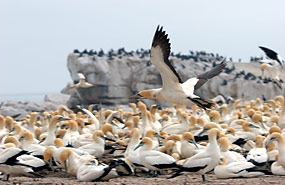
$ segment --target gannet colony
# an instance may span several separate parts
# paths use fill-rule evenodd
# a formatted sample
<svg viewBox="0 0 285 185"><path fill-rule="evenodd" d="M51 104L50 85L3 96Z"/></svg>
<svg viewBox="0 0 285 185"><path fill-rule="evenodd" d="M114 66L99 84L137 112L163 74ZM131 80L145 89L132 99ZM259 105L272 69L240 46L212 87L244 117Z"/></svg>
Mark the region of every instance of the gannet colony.
<svg viewBox="0 0 285 185"><path fill-rule="evenodd" d="M123 48L116 51L112 50L107 53L100 51L74 50L68 57L67 66L73 80L63 91L71 95L66 105L62 105L53 110L42 109L35 112L32 108L25 113L10 112L0 115L0 172L2 181L9 181L11 176L24 176L37 179L45 178L48 173L63 172L67 178L76 178L80 181L106 181L123 176L154 178L161 177L173 182L183 176L197 174L201 176L201 182L208 182L207 174L215 174L215 180L241 177L246 178L257 177L261 178L265 175L285 175L285 104L281 69L284 62L278 53L266 46L259 46L261 54L265 54L267 59L257 58L249 64L233 63L221 56L204 52L190 52L190 55L172 54L169 37L163 27L158 26L153 37L150 50L139 50L135 52L127 52ZM1 108L6 105L2 103Z"/></svg>

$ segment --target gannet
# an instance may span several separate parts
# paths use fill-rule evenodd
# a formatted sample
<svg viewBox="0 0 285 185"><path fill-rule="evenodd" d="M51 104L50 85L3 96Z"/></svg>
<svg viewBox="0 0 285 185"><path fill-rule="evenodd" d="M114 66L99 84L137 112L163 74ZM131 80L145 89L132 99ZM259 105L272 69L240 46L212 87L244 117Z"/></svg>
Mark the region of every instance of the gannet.
<svg viewBox="0 0 285 185"><path fill-rule="evenodd" d="M252 162L254 165L259 166L264 166L266 164L268 156L267 153L266 148L264 146L264 141L265 137L260 135L257 135L255 138L255 140L256 146L250 150L246 157L247 161Z"/></svg>
<svg viewBox="0 0 285 185"><path fill-rule="evenodd" d="M133 99L139 99L144 98L158 100L166 101L172 103L190 105L196 104L200 107L204 109L209 108L213 105L210 101L204 99L194 94L194 91L201 87L208 80L221 73L226 64L224 61L211 70L197 76L189 79L183 83L177 72L171 64L168 58L170 54L170 45L169 40L167 37L168 35L163 31L163 27L158 26L153 39L151 48L150 59L152 63L160 73L162 80L162 88L146 90L141 91L135 95L130 98Z"/></svg>
<svg viewBox="0 0 285 185"><path fill-rule="evenodd" d="M282 68L282 63L284 63L282 60L281 56L277 53L271 49L261 46L258 47L264 51L266 55L270 60L265 60L259 61L263 63L261 66L262 74L263 75L265 69L267 71L274 82L276 82L276 83L281 90L282 88L279 76L280 71L279 66L279 64Z"/></svg>
<svg viewBox="0 0 285 185"><path fill-rule="evenodd" d="M266 143L266 146L273 141L277 141L278 143L279 158L279 162L281 166L285 169L285 141L284 137L279 133L275 132L271 134L269 139Z"/></svg>
<svg viewBox="0 0 285 185"><path fill-rule="evenodd" d="M118 173L116 171L115 166L109 166L105 164L100 164L98 165L96 160L93 159L81 165L78 170L76 176L79 181L104 181L108 180L112 178L118 177Z"/></svg>
<svg viewBox="0 0 285 185"><path fill-rule="evenodd" d="M94 132L93 137L93 142L89 144L84 145L76 149L78 149L87 152L91 155L98 157L100 157L104 154L105 140L103 132L100 130L98 130Z"/></svg>
<svg viewBox="0 0 285 185"><path fill-rule="evenodd" d="M35 176L40 176L33 171L31 166L20 163L19 160L17 160L18 157L25 154L28 154L29 152L18 148L12 147L10 147L0 151L0 172L3 172L6 177L6 178L2 179L8 181L11 174L20 175L26 175L31 176L37 175Z"/></svg>
<svg viewBox="0 0 285 185"><path fill-rule="evenodd" d="M55 138L56 140L55 131L56 127L56 123L64 120L71 120L68 118L66 118L59 115L55 115L57 116L53 116L50 121L48 130L48 134L46 138L41 144L41 145L48 146L53 145L54 143Z"/></svg>
<svg viewBox="0 0 285 185"><path fill-rule="evenodd" d="M204 149L205 147L198 144L196 142L191 132L186 132L182 134L181 149L181 154L182 158L187 158L191 157Z"/></svg>
<svg viewBox="0 0 285 185"><path fill-rule="evenodd" d="M188 119L188 115L187 113L183 113L181 116L182 120L181 118L181 123L176 123L169 125L163 129L162 130L162 131L166 131L169 134L183 134L184 132L188 132L190 128L190 124Z"/></svg>
<svg viewBox="0 0 285 185"><path fill-rule="evenodd" d="M66 169L68 174L75 176L77 175L77 172L81 165L85 164L86 163L91 160L96 160L94 156L86 154L87 155L81 155L81 156L76 153L71 149L70 148L66 148L62 150L60 154L60 160L59 162L63 165L64 165Z"/></svg>
<svg viewBox="0 0 285 185"><path fill-rule="evenodd" d="M221 137L220 139L219 137L218 143L220 143L221 156L224 156L227 162L227 164L234 162L246 162L246 160L241 154L234 151L231 151L229 150L230 146L230 142L227 137Z"/></svg>
<svg viewBox="0 0 285 185"><path fill-rule="evenodd" d="M279 154L276 154L276 160L273 164L272 162L271 169L272 173L275 175L283 175L284 177L285 173L285 168L284 168L280 165L279 158Z"/></svg>
<svg viewBox="0 0 285 185"><path fill-rule="evenodd" d="M173 175L169 178L172 178L181 175L181 172L195 172L201 175L202 175L203 182L207 181L205 177L205 174L210 171L214 169L219 163L220 159L220 150L217 143L217 136L219 135L220 131L216 128L212 128L209 133L209 143L205 149L205 150L200 152L193 156L188 160L186 162L181 168L177 170L176 174Z"/></svg>
<svg viewBox="0 0 285 185"><path fill-rule="evenodd" d="M32 133L27 131L26 133L25 131L19 139L20 143L21 141L21 147L23 150L27 150L27 151L31 152L31 154L37 157L42 158L43 158L44 150L45 152L46 147L43 146L38 144L33 143L34 138Z"/></svg>
<svg viewBox="0 0 285 185"><path fill-rule="evenodd" d="M135 150L141 147L139 155L140 162L147 168L155 172L151 175L154 177L158 175L157 174L156 172L162 170L162 169L173 168L178 168L178 166L175 159L169 155L166 154L152 149L153 148L151 139L147 137L144 137L140 143L135 149Z"/></svg>
<svg viewBox="0 0 285 185"><path fill-rule="evenodd" d="M255 167L255 165L250 162L243 161L239 161L233 162L226 164L226 159L223 155L220 159L220 161L219 165L215 167L214 172L214 173L217 178L225 178L244 177L254 177L264 175L264 173L256 171L250 171L253 170Z"/></svg>
<svg viewBox="0 0 285 185"><path fill-rule="evenodd" d="M85 77L82 73L78 73L79 81L77 84L74 84L70 87L73 88L86 88L93 87L94 85L87 82L86 83L86 79Z"/></svg>

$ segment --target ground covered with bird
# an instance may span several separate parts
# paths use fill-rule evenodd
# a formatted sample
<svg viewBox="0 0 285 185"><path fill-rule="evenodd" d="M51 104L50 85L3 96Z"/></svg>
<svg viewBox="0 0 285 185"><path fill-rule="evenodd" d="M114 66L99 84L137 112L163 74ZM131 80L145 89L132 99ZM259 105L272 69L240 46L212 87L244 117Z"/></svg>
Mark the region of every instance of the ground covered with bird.
<svg viewBox="0 0 285 185"><path fill-rule="evenodd" d="M186 175L180 176L174 179L167 179L165 175L162 175L158 177L152 178L138 177L130 176L122 177L111 179L106 182L95 182L99 185L109 184L107 185L130 184L144 185L151 184L162 184L169 185L174 183L178 185L179 184L205 184L220 185L224 184L231 185L237 185L250 184L254 185L261 184L279 184L281 185L284 181L284 177L278 176L267 175L260 178L241 178L217 180L213 174L207 175L208 179L213 181L206 183L202 183L200 175L190 174ZM0 182L4 185L13 184L25 185L54 184L81 184L88 185L94 184L94 182L82 182L78 181L75 177L67 177L65 172L58 172L54 173L51 173L43 178L16 177L11 177L9 182Z"/></svg>

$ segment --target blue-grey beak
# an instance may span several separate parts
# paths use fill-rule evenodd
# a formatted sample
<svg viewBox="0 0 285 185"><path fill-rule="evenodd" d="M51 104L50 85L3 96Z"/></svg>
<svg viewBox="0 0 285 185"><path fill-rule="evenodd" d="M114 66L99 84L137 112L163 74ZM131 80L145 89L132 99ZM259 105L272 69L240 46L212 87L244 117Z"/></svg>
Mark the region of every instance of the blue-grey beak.
<svg viewBox="0 0 285 185"><path fill-rule="evenodd" d="M187 142L194 144L197 149L198 147L198 146L195 140L191 139Z"/></svg>
<svg viewBox="0 0 285 185"><path fill-rule="evenodd" d="M265 147L267 147L272 141L276 141L277 139L273 137L271 138L266 142Z"/></svg>
<svg viewBox="0 0 285 185"><path fill-rule="evenodd" d="M144 145L144 142L140 142L139 145L133 150L136 150L140 147Z"/></svg>

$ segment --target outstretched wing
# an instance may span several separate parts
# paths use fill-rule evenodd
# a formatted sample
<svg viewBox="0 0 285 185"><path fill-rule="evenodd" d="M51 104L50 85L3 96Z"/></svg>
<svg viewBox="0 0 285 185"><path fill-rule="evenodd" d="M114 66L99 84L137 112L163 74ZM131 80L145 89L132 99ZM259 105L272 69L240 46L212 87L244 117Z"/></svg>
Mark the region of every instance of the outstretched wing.
<svg viewBox="0 0 285 185"><path fill-rule="evenodd" d="M209 79L210 79L220 74L227 64L225 61L225 59L223 59L222 62L212 69L204 73L200 74L196 77L198 80L198 81L195 86L194 89L194 91L198 89L205 84L208 80Z"/></svg>
<svg viewBox="0 0 285 185"><path fill-rule="evenodd" d="M178 83L182 83L182 81L174 68L170 63L168 58L169 58L171 48L168 36L163 29L164 28L158 26L155 33L152 43L151 51L150 55L150 59L152 63L156 68L159 72L162 78L163 83L163 87L167 87L167 86L171 87L173 85L169 85L169 84L177 82Z"/></svg>
<svg viewBox="0 0 285 185"><path fill-rule="evenodd" d="M280 56L281 55L277 55L279 54L271 49L261 46L258 47L263 50L268 58L273 59L271 60L276 60L282 67L282 60Z"/></svg>

